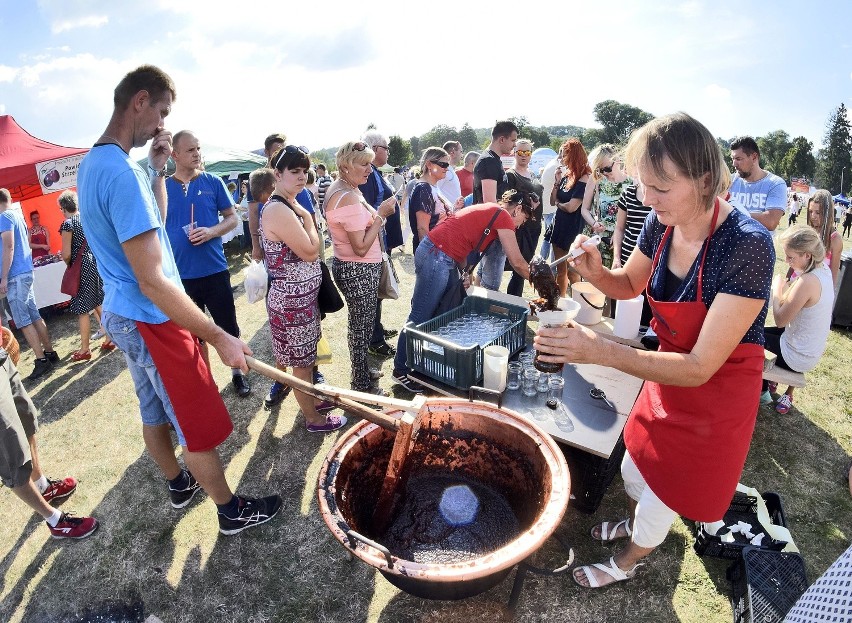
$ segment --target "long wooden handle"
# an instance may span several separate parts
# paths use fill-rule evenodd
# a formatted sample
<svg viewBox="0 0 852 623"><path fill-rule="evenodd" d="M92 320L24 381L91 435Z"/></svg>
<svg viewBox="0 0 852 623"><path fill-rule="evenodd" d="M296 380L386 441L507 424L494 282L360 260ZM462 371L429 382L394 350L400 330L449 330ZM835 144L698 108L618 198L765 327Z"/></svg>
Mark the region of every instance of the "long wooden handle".
<svg viewBox="0 0 852 623"><path fill-rule="evenodd" d="M339 388L325 384L319 384L314 387L321 392L326 399L330 400L333 398L346 398L360 402L403 411L415 414L419 413L425 401L425 397L419 395L410 401L377 395L358 391Z"/></svg>
<svg viewBox="0 0 852 623"><path fill-rule="evenodd" d="M384 413L367 407L359 403L344 397L323 392L313 385L294 376L249 356L245 356L248 367L273 380L286 384L294 389L310 395L321 400L327 400L351 413L389 430L396 431L399 427L399 421L395 418Z"/></svg>

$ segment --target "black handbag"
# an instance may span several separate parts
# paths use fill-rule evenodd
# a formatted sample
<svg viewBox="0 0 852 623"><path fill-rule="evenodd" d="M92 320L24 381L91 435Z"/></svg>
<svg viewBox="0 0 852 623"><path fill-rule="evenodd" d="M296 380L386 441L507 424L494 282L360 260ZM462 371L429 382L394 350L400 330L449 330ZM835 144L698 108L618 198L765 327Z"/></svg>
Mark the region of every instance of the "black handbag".
<svg viewBox="0 0 852 623"><path fill-rule="evenodd" d="M344 306L344 302L334 282L329 269L325 262L320 261L320 265L322 274L322 278L317 301L320 312L323 317L329 313L334 313L341 310Z"/></svg>

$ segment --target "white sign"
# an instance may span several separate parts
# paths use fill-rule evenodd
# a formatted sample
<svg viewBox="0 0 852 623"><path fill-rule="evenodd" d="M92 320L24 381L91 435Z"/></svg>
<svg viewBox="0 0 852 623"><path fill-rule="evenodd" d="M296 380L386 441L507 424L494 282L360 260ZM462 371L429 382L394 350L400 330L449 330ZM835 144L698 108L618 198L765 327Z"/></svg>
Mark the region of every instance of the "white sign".
<svg viewBox="0 0 852 623"><path fill-rule="evenodd" d="M36 174L42 189L43 194L52 193L71 188L76 186L77 175L80 164L85 154L76 155L42 162L35 165L36 169Z"/></svg>

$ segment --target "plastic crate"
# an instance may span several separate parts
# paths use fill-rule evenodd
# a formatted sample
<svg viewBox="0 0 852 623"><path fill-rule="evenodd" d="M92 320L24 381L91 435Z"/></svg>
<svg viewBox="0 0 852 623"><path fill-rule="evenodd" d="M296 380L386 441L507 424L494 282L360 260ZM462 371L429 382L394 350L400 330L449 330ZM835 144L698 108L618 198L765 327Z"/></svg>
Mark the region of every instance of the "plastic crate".
<svg viewBox="0 0 852 623"><path fill-rule="evenodd" d="M559 444L569 469L571 480L571 496L570 505L579 511L588 514L592 514L596 512L615 475L619 473L625 450L623 436L620 436L609 458L604 458L565 444Z"/></svg>
<svg viewBox="0 0 852 623"><path fill-rule="evenodd" d="M727 577L732 583L731 603L734 623L780 623L808 586L804 562L800 555L794 553L771 551L756 547L750 546L743 549L741 558L728 568Z"/></svg>
<svg viewBox="0 0 852 623"><path fill-rule="evenodd" d="M411 369L450 386L464 390L481 383L483 375L483 349L491 345L505 346L512 356L524 348L528 308L501 302L497 303L480 297L470 296L465 298L462 305L423 323L406 327L407 366ZM435 335L434 331L469 313L484 313L509 319L513 322L506 331L486 344L463 347Z"/></svg>
<svg viewBox="0 0 852 623"><path fill-rule="evenodd" d="M739 558L744 548L752 547L749 541L741 534L734 534L735 541L731 543L722 542L719 536L708 534L703 528L701 523L695 522L696 534L694 549L699 556L707 556L732 560ZM730 506L724 517L724 521L728 525L741 521L751 524L753 533L766 532L760 525L757 516L757 500L752 496L736 491ZM786 521L780 497L777 493L765 491L762 495L769 514L771 524L786 527ZM759 549L782 551L788 542L773 539L766 534Z"/></svg>

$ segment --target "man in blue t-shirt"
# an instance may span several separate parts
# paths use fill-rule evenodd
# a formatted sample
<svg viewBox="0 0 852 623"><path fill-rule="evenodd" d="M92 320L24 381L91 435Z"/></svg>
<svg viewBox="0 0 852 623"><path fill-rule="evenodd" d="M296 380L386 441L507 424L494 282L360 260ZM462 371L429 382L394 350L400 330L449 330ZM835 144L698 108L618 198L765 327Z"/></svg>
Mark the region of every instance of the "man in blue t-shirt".
<svg viewBox="0 0 852 623"><path fill-rule="evenodd" d="M11 207L11 195L7 189L0 187L0 237L2 241L2 273L0 273L0 295L6 295L15 325L23 334L35 357L34 368L28 379L32 380L40 377L52 370L54 364L59 362L59 357L53 349L46 325L40 314L34 297L33 286L33 267L27 227L20 209Z"/></svg>
<svg viewBox="0 0 852 623"><path fill-rule="evenodd" d="M474 204L499 202L504 192L509 189L509 181L502 164L501 156L507 156L513 154L519 133L518 128L514 122L507 120L497 122L492 130L492 140L487 149L479 158L474 168L474 183L473 194ZM482 258L477 274L482 287L493 290L499 290L505 267L506 255L499 240L495 240L488 248Z"/></svg>
<svg viewBox="0 0 852 623"><path fill-rule="evenodd" d="M172 151L171 133L162 126L177 92L171 78L158 68L147 64L127 74L115 89L113 114L105 131L81 163L78 175L81 220L104 283L105 296L101 323L124 354L139 399L144 443L166 479L172 508L184 508L202 487L216 504L220 532L228 536L270 520L282 507L278 494L255 499L235 496L227 482L217 448L232 432L233 426L208 365L204 361L198 339L214 347L225 365L247 371L246 356L252 352L246 344L213 323L184 292L163 222L167 205L164 167ZM142 147L150 141L147 174L128 154L133 147ZM181 468L175 456L169 425L174 428L188 469Z"/></svg>
<svg viewBox="0 0 852 623"><path fill-rule="evenodd" d="M166 179L168 206L165 226L185 291L202 311L207 310L217 325L235 337L240 336L227 261L223 252L222 236L238 224L233 198L220 177L202 171L201 147L198 139L191 131L183 130L174 134L172 158L176 167L175 173ZM232 368L232 383L239 397L247 397L252 389L240 368ZM201 349L205 359L209 362L206 343Z"/></svg>
<svg viewBox="0 0 852 623"><path fill-rule="evenodd" d="M783 179L761 168L759 160L760 156L758 145L752 137L744 136L736 139L731 143L731 159L736 172L731 184L729 202L735 207L764 225L770 232L775 230L786 210L787 198L787 186Z"/></svg>

